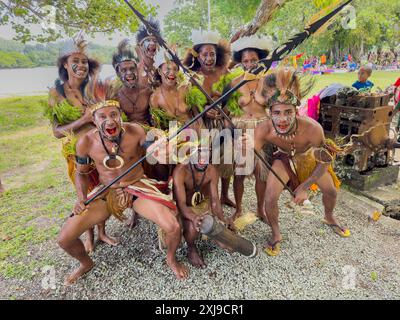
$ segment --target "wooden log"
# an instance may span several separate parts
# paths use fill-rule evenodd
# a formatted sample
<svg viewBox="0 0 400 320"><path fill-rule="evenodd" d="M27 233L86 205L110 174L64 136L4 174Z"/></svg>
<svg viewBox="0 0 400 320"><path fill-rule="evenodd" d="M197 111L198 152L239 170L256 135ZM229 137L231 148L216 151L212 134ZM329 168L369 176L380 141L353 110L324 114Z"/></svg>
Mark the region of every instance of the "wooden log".
<svg viewBox="0 0 400 320"><path fill-rule="evenodd" d="M242 237L228 229L222 224L209 215L206 215L204 218L200 229L201 233L214 240L219 242L224 245L236 252L248 257L255 257L257 254L257 248L255 244L248 240Z"/></svg>

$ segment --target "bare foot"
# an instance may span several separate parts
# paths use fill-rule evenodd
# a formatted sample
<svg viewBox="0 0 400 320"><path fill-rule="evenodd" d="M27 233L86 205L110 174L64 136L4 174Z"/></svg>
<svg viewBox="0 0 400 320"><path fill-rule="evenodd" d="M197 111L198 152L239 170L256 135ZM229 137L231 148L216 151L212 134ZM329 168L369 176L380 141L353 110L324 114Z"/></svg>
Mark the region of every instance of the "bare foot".
<svg viewBox="0 0 400 320"><path fill-rule="evenodd" d="M87 266L81 264L79 268L78 268L65 278L64 285L70 285L74 283L83 275L91 270L94 266L93 260L89 265L85 265Z"/></svg>
<svg viewBox="0 0 400 320"><path fill-rule="evenodd" d="M233 217L235 216L228 218L226 222L226 227L233 232L235 232L235 234L238 230L236 228L234 223L237 217Z"/></svg>
<svg viewBox="0 0 400 320"><path fill-rule="evenodd" d="M333 216L329 216L329 217L325 215L325 218L324 218L327 223L332 225L336 224L334 225L339 225L337 221Z"/></svg>
<svg viewBox="0 0 400 320"><path fill-rule="evenodd" d="M222 205L226 205L233 208L236 208L236 204L231 200L229 198L221 197L221 203Z"/></svg>
<svg viewBox="0 0 400 320"><path fill-rule="evenodd" d="M194 267L205 268L206 266L206 265L202 257L197 250L197 248L188 248L187 256L189 261L191 265L196 266Z"/></svg>
<svg viewBox="0 0 400 320"><path fill-rule="evenodd" d="M117 246L120 242L119 238L111 237L104 234L99 234L99 240L112 246Z"/></svg>
<svg viewBox="0 0 400 320"><path fill-rule="evenodd" d="M0 185L0 194L6 191L5 190L5 189L1 183Z"/></svg>
<svg viewBox="0 0 400 320"><path fill-rule="evenodd" d="M270 246L270 245L275 243L282 242L282 236L279 234L280 235L272 236L268 242L267 241L266 247Z"/></svg>
<svg viewBox="0 0 400 320"><path fill-rule="evenodd" d="M167 258L167 263L171 269L174 273L177 279L178 279L182 280L187 278L188 276L188 271L187 267L180 263L174 258L175 259L169 260Z"/></svg>
<svg viewBox="0 0 400 320"><path fill-rule="evenodd" d="M242 208L237 208L236 206L236 210L232 217L233 221L235 220L242 215Z"/></svg>

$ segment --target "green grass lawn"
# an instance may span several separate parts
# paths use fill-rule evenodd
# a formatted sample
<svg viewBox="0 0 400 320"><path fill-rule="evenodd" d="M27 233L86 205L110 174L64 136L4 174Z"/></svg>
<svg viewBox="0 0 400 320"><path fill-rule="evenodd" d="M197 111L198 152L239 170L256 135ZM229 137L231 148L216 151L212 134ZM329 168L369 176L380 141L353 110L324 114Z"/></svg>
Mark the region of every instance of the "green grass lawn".
<svg viewBox="0 0 400 320"><path fill-rule="evenodd" d="M317 80L316 84L312 93L313 94L317 93L325 87L333 83L340 83L349 86L351 86L354 82L358 80L356 71L351 73L338 73L322 75L315 76ZM374 71L371 76L369 80L373 82L375 86L373 89L377 89L379 86L382 90L393 84L400 75L400 72L394 72Z"/></svg>
<svg viewBox="0 0 400 320"><path fill-rule="evenodd" d="M30 278L34 270L39 267L48 264L52 256L35 256L36 247L47 240L54 239L58 232L63 218L69 214L74 200L74 193L66 175L66 165L61 153L61 142L54 138L47 119L43 118L43 107L42 102L46 101L46 97L17 97L13 98L0 99L0 177L7 191L0 196L0 277Z"/></svg>
<svg viewBox="0 0 400 320"><path fill-rule="evenodd" d="M75 195L66 173L66 165L61 153L61 141L54 138L48 122L44 117L42 104L47 98L44 96L18 97L0 99L0 177L7 191L0 196L0 277L30 278L32 271L41 266L47 264L52 255L34 255L39 245L55 239L64 218L69 215L75 200ZM317 76L317 82L313 94L332 83L337 82L350 85L356 80L357 73ZM371 78L375 85L384 88L393 83L400 73L391 72L374 72Z"/></svg>

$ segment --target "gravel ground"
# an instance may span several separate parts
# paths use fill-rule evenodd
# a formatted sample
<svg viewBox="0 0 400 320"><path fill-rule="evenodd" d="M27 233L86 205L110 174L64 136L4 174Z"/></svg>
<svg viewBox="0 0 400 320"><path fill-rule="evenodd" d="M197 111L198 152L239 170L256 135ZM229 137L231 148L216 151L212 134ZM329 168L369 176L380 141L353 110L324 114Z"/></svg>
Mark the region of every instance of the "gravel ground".
<svg viewBox="0 0 400 320"><path fill-rule="evenodd" d="M365 212L357 212L339 198L336 214L339 220L352 231L351 238L342 239L321 223L322 216L321 196L317 195L313 200L315 207L313 213L300 213L286 206L287 198L285 194L281 197L281 228L284 238L280 256L268 257L262 249L270 235L269 227L259 221L247 227L241 234L258 245L260 252L255 258L246 258L237 253L229 254L213 244L210 240L198 242L208 265L206 269L201 270L190 267L190 277L185 281L177 281L165 263L164 254L159 251L155 226L142 218L138 226L130 231L113 218L107 224L109 234L121 237L121 244L116 248L99 243L93 256L96 266L90 273L73 286L67 287L62 286L64 276L78 265L52 242L41 246L33 256L39 258L50 256L59 262L54 267L56 283L55 289L43 289L43 275L40 271L31 281L0 279L0 298L33 299L400 299L400 224L388 225L379 221L374 223L369 221ZM255 195L252 182L247 182L244 204L245 212L256 210ZM178 252L178 259L187 264L185 245Z"/></svg>

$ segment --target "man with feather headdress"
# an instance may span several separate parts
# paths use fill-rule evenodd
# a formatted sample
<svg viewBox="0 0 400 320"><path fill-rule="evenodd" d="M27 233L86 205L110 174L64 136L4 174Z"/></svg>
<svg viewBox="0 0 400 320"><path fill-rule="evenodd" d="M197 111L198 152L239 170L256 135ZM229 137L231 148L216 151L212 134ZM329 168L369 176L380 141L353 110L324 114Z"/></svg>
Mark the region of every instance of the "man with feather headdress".
<svg viewBox="0 0 400 320"><path fill-rule="evenodd" d="M350 234L349 230L341 227L336 220L333 213L336 203L337 193L340 183L332 169L332 163L336 153L340 151L331 141L325 139L323 130L320 124L311 118L298 116L296 108L300 105L300 100L312 87L301 88L299 78L294 70L281 68L266 77L263 88L263 93L270 111L270 119L266 120L257 126L254 135L254 149L260 151L264 144L269 143L274 145L279 149L274 153L272 168L276 173L295 193L294 203L301 205L308 197L307 191L315 184L321 190L325 213L324 223L330 227L336 233L343 237L348 237ZM266 194L266 211L269 223L272 229L272 237L265 251L269 255L274 256L279 254L282 237L280 232L278 220L279 216L278 200L283 190L283 185L273 174L269 174L267 179Z"/></svg>
<svg viewBox="0 0 400 320"><path fill-rule="evenodd" d="M167 253L167 263L178 279L184 279L189 275L186 267L177 261L175 254L181 240L181 228L176 216L177 211L171 195L167 195L160 190L167 188L168 184L145 178L142 165L137 166L118 182L113 185L101 196L86 206L84 202L96 192L88 193L88 175L94 167L99 173L100 186L107 185L139 160L146 149L162 156L165 149L161 146L166 140L160 139L151 145L147 142L145 130L139 124L122 122L120 105L118 101L114 100L116 95L108 83L98 82L89 87L88 94L91 104L91 112L96 128L89 131L78 140L76 150L77 169L76 174L76 186L78 198L72 214L63 227L58 238L59 245L68 253L80 262L80 266L70 275L66 279L65 284L71 284L94 267L93 262L85 250L79 236L88 229L112 215L120 220L124 219L123 211L131 207L139 214L157 224L166 233Z"/></svg>
<svg viewBox="0 0 400 320"><path fill-rule="evenodd" d="M129 122L134 122L146 125L150 125L149 110L149 99L152 92L150 85L146 82L144 86L142 81L140 81L138 63L139 65L139 59L136 52L136 48L133 47L129 39L124 39L119 43L117 51L113 54L112 64L122 85L118 93L118 99L121 105L121 107L127 117Z"/></svg>
<svg viewBox="0 0 400 320"><path fill-rule="evenodd" d="M95 127L94 126L89 108L90 106L85 96L85 90L89 82L93 80L99 72L100 66L98 61L93 59L88 56L87 47L88 43L85 39L82 30L72 40L66 41L61 49L57 63L59 78L55 83L55 87L50 89L48 105L46 109L46 114L51 122L53 129L54 136L59 139L63 139L63 154L67 161L69 177L74 185L75 183L75 172L76 168L75 157L75 145L78 138ZM117 239L107 236L105 232L105 222L99 225L99 240L112 245L118 244ZM85 245L88 252L93 251L94 247L94 235L93 230L90 230ZM89 188L92 189L99 183L97 171L93 170L89 175Z"/></svg>

